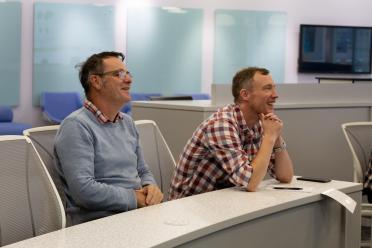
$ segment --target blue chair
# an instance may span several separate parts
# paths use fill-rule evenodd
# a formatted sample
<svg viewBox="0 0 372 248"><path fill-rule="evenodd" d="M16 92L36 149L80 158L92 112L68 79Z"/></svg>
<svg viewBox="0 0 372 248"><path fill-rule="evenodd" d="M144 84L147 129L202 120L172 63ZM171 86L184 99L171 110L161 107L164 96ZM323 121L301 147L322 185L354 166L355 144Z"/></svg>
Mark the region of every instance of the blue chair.
<svg viewBox="0 0 372 248"><path fill-rule="evenodd" d="M179 96L191 96L193 100L210 100L211 98L209 94L205 93L192 93L188 94L184 93L179 93L174 95Z"/></svg>
<svg viewBox="0 0 372 248"><path fill-rule="evenodd" d="M131 97L131 101L146 101L150 100L150 97L155 96L161 96L161 94L159 93L130 93ZM128 114L131 114L131 104L129 101L122 109L121 111Z"/></svg>
<svg viewBox="0 0 372 248"><path fill-rule="evenodd" d="M24 130L32 127L31 125L22 123L17 123L12 121L13 119L13 113L11 107L7 106L0 106L0 135L22 135Z"/></svg>
<svg viewBox="0 0 372 248"><path fill-rule="evenodd" d="M78 92L42 92L41 95L41 107L45 118L49 121L54 124L60 124L64 118L68 116L69 114L82 107L82 101Z"/></svg>
<svg viewBox="0 0 372 248"><path fill-rule="evenodd" d="M155 96L161 96L161 94L159 93L131 93L132 102L133 101L145 101L150 100L150 97Z"/></svg>

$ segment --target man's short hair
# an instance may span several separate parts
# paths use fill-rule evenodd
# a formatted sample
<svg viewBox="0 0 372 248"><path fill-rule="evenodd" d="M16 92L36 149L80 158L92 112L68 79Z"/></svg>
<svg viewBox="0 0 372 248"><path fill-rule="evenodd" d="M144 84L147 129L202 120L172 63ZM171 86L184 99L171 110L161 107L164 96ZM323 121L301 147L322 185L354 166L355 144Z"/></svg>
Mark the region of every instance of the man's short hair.
<svg viewBox="0 0 372 248"><path fill-rule="evenodd" d="M118 52L110 51L106 51L100 53L91 55L86 61L78 65L77 67L80 67L79 74L79 79L82 86L86 95L89 93L90 87L89 80L89 76L93 74L98 74L103 73L103 60L110 57L114 57L121 58L122 61L124 61L125 57L122 53Z"/></svg>
<svg viewBox="0 0 372 248"><path fill-rule="evenodd" d="M247 68L241 69L241 70L237 72L233 78L232 85L232 94L234 98L234 102L236 103L239 101L240 93L241 89L245 88L249 90L252 86L253 78L254 76L257 72L263 75L268 75L270 71L264 68L254 67L249 67Z"/></svg>

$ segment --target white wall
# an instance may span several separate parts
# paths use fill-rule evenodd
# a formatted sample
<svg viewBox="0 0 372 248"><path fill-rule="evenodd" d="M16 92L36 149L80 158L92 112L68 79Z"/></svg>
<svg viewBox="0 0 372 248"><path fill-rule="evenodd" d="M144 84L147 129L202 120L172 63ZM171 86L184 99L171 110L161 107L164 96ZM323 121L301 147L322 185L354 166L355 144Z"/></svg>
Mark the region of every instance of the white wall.
<svg viewBox="0 0 372 248"><path fill-rule="evenodd" d="M287 13L287 34L285 76L285 83L316 83L315 74L297 74L297 66L299 35L299 24L308 24L344 25L359 26L372 26L372 15L369 13L372 8L372 0L355 0L351 1L329 0L212 0L99 0L42 0L42 2L96 3L97 4L114 4L117 6L116 45L117 50L125 53L126 21L126 8L129 6L172 6L188 8L200 8L204 10L202 69L202 88L203 92L210 92L210 87L213 80L213 50L214 28L214 9L233 9L279 11L283 11ZM15 121L31 123L35 126L48 124L42 119L40 109L32 106L32 61L33 39L33 3L39 1L33 0L22 0L22 47L21 55L22 59L21 68L21 82L20 105L14 109Z"/></svg>

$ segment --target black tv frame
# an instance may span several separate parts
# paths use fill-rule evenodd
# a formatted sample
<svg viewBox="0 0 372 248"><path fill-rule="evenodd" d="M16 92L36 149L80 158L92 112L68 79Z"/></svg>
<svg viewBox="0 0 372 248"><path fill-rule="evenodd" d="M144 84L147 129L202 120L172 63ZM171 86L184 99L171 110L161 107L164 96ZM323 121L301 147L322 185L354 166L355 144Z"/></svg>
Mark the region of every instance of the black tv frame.
<svg viewBox="0 0 372 248"><path fill-rule="evenodd" d="M372 27L360 26L349 26L329 25L307 24L300 24L300 33L299 31L300 37L299 51L298 68L298 73L328 73L332 74L336 73L343 74L371 74L372 58ZM339 65L339 64L320 62L322 63L314 62L304 62L302 57L303 39L303 29L304 27L337 28L342 28L363 29L367 29L371 30L371 38L369 56L369 64L368 71L363 72L353 71L352 64L351 66L345 65Z"/></svg>

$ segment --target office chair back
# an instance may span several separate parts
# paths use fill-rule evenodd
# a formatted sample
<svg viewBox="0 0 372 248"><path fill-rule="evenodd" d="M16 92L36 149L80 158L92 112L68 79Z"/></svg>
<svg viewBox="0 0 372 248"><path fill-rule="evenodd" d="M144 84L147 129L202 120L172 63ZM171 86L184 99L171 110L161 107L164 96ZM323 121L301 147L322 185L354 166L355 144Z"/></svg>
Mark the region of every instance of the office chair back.
<svg viewBox="0 0 372 248"><path fill-rule="evenodd" d="M155 122L150 120L140 120L135 122L140 137L140 141L144 157L146 162L150 168L155 178L155 179L164 195L164 200L168 199L168 196L171 180L176 166L175 161L169 148L164 138Z"/></svg>
<svg viewBox="0 0 372 248"><path fill-rule="evenodd" d="M364 177L368 168L369 160L372 150L372 122L351 122L342 124L342 129L352 154L354 171L354 181L360 183L364 184ZM372 218L372 204L368 203L362 203L361 210L361 216L363 217ZM372 247L372 240L361 240L361 247ZM369 221L370 228L369 233L372 238L372 226Z"/></svg>
<svg viewBox="0 0 372 248"><path fill-rule="evenodd" d="M46 126L33 128L24 130L23 134L29 138L33 144L41 158L51 177L56 187L65 210L66 208L66 194L65 196L63 185L56 167L54 159L54 142L56 134L60 126L58 125L54 125L50 126Z"/></svg>
<svg viewBox="0 0 372 248"><path fill-rule="evenodd" d="M0 135L22 135L23 130L33 127L30 125L25 123L21 123L13 122L13 112L10 106L0 106Z"/></svg>
<svg viewBox="0 0 372 248"><path fill-rule="evenodd" d="M370 156L372 149L372 122L351 122L342 124L342 129L352 154L353 159L354 173L354 181L356 182L363 183L364 178L367 168Z"/></svg>
<svg viewBox="0 0 372 248"><path fill-rule="evenodd" d="M65 227L65 213L61 201L54 185L44 165L34 147L26 136L0 136L0 155L1 159L0 164L0 246L6 245L63 228Z"/></svg>
<svg viewBox="0 0 372 248"><path fill-rule="evenodd" d="M78 92L43 92L41 95L41 105L43 112L45 118L52 123L59 124L63 121L63 119L76 110L82 107L82 101Z"/></svg>
<svg viewBox="0 0 372 248"><path fill-rule="evenodd" d="M0 122L12 122L13 118L13 113L11 107L7 106L0 106Z"/></svg>

